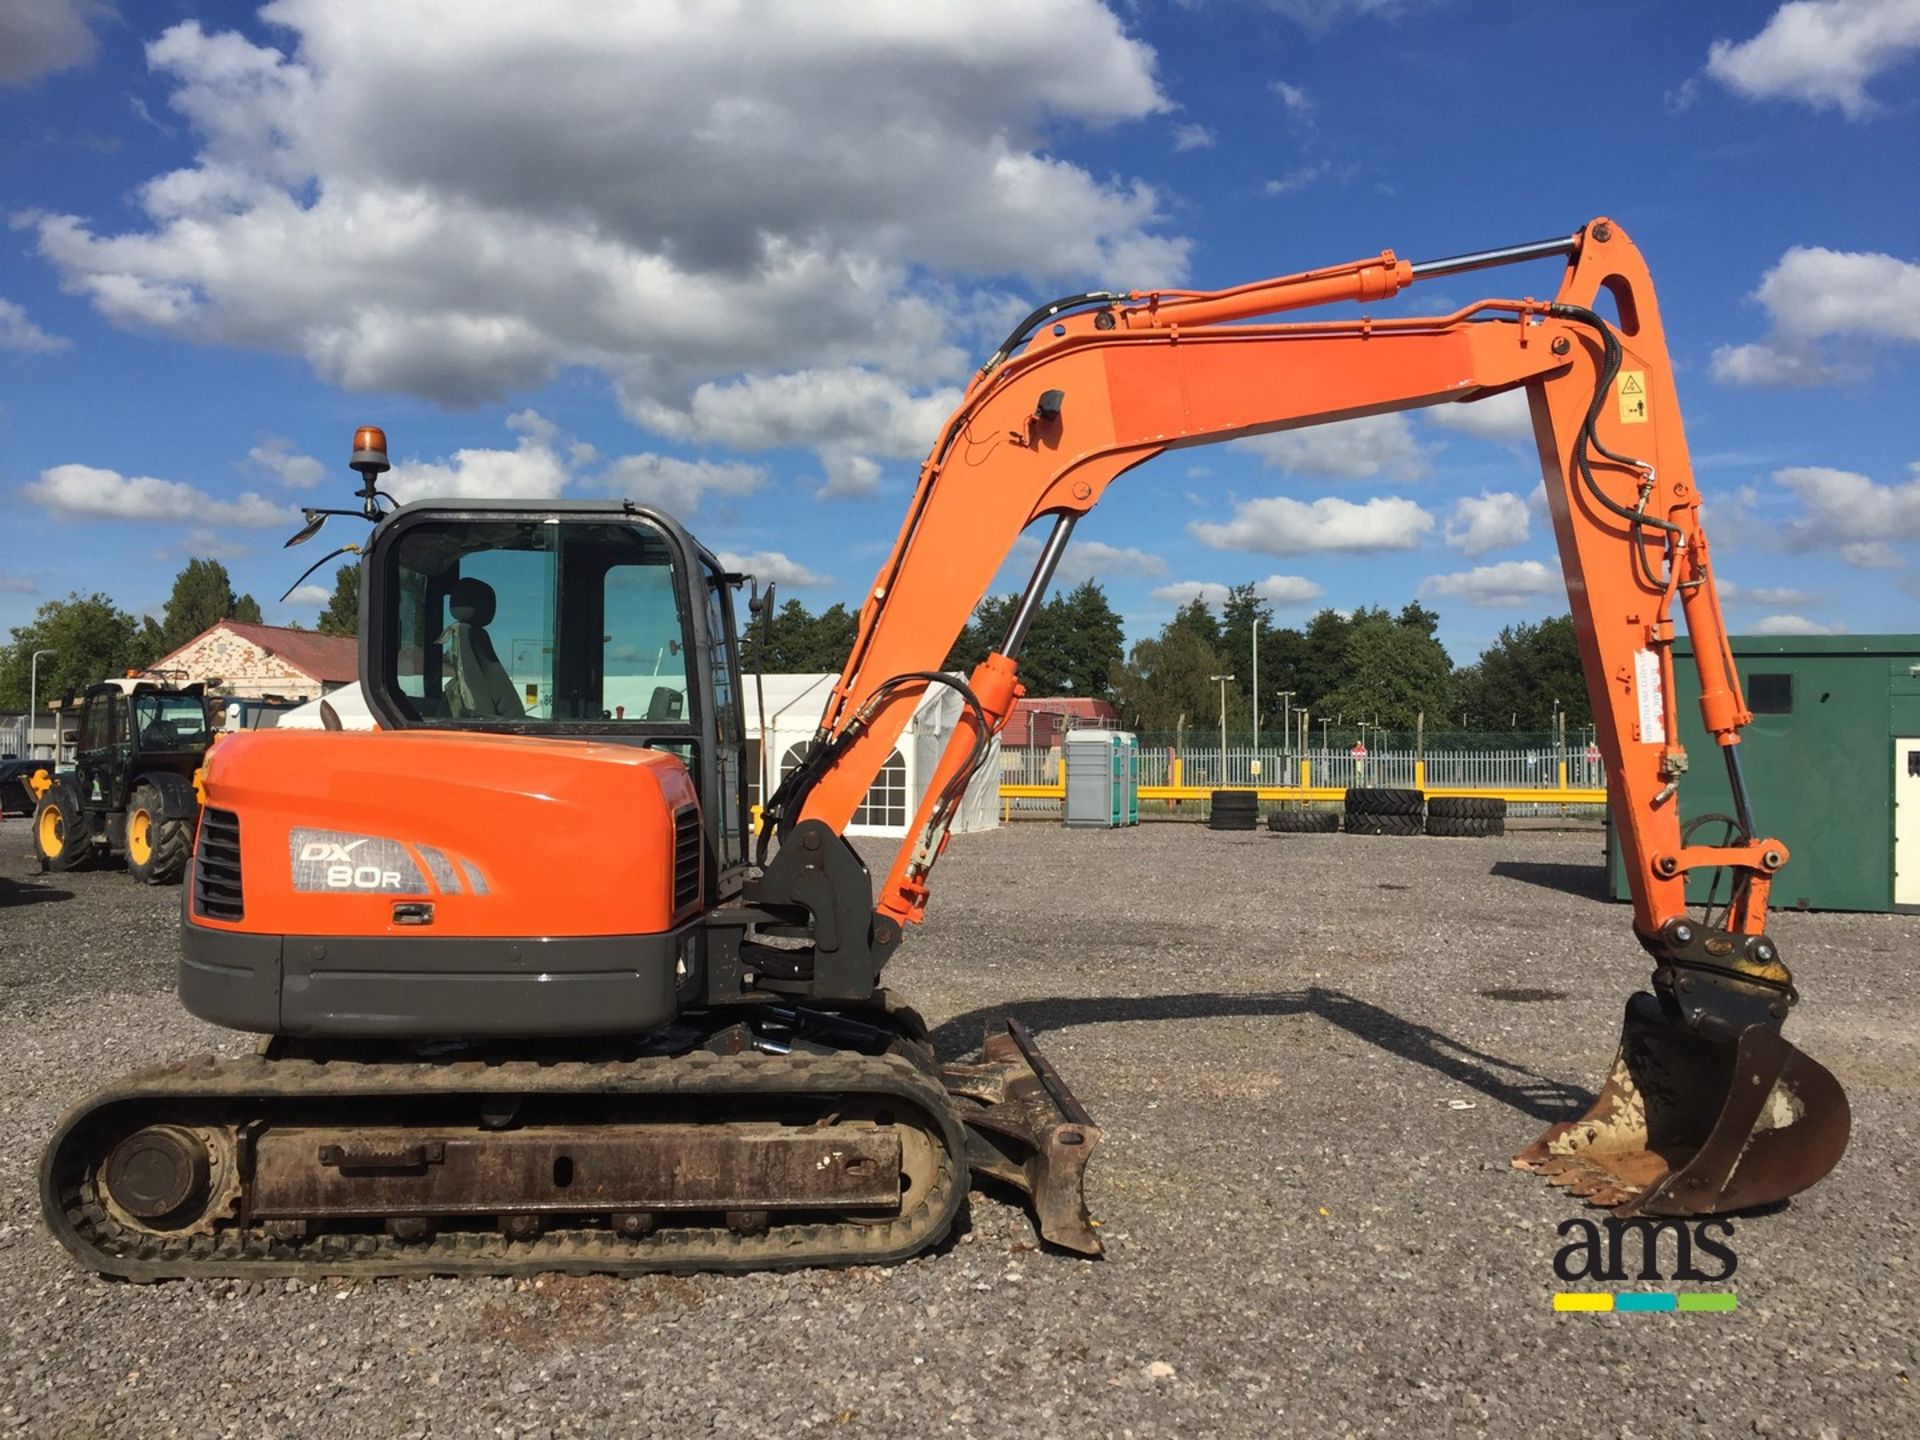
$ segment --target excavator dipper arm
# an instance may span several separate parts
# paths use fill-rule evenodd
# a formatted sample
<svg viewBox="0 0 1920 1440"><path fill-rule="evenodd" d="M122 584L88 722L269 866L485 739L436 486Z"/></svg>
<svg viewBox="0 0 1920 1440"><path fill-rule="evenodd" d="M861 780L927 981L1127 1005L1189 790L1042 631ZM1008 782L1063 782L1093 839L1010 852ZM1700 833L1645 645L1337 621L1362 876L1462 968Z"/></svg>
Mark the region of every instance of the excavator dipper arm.
<svg viewBox="0 0 1920 1440"><path fill-rule="evenodd" d="M1615 1067L1589 1115L1551 1129L1515 1160L1600 1203L1670 1213L1701 1213L1759 1205L1813 1184L1839 1159L1849 1128L1845 1097L1829 1074L1777 1035L1796 992L1765 925L1768 887L1788 850L1755 830L1736 747L1748 715L1726 637L1654 291L1642 255L1617 225L1599 218L1569 237L1413 265L1392 254L1222 291L1080 296L1040 310L975 377L922 469L903 527L862 606L857 637L808 756L769 801L762 838L809 821L842 832L929 684L955 684L967 703L873 912L873 952L882 958L926 906L929 878L960 796L1020 694L1016 658L1074 524L1121 474L1171 449L1525 389L1642 945L1654 959L1653 994L1634 997ZM1273 321L1288 310L1390 297L1416 280L1559 255L1567 265L1555 299L1487 299L1439 317ZM1728 769L1737 806L1720 844L1693 844L1676 799L1690 762L1677 737L1673 645L1681 617L1692 637L1703 717ZM1053 526L1005 641L961 686L936 670L1022 532L1045 517ZM1731 876L1730 900L1719 915L1691 916L1684 898L1688 873L1712 866ZM1618 319L1598 313L1604 291Z"/></svg>

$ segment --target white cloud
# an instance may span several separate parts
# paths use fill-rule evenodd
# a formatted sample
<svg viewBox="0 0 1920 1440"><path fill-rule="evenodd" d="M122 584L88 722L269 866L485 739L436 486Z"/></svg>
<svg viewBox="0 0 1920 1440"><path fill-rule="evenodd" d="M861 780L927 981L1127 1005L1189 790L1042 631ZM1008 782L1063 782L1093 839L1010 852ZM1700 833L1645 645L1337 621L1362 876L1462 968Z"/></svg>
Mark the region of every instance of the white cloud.
<svg viewBox="0 0 1920 1440"><path fill-rule="evenodd" d="M1755 342L1746 344L1716 347L1710 361L1710 376L1719 383L1748 388L1808 388L1844 383L1861 377L1861 369L1828 361L1814 347Z"/></svg>
<svg viewBox="0 0 1920 1440"><path fill-rule="evenodd" d="M1213 148L1217 142L1217 138L1212 130L1202 124L1189 122L1175 125L1172 131L1173 147L1176 152L1187 152L1192 150Z"/></svg>
<svg viewBox="0 0 1920 1440"><path fill-rule="evenodd" d="M1156 588L1152 593L1154 598L1176 606L1183 607L1195 599L1199 599L1216 612L1222 609L1229 595L1229 587L1221 582L1187 580L1176 582Z"/></svg>
<svg viewBox="0 0 1920 1440"><path fill-rule="evenodd" d="M43 76L74 67L92 58L98 46L90 29L90 22L104 13L104 6L91 0L0 0L0 86L23 86Z"/></svg>
<svg viewBox="0 0 1920 1440"><path fill-rule="evenodd" d="M1429 422L1442 428L1482 439L1504 443L1530 442L1533 437L1532 420L1525 390L1504 391L1480 401L1434 405L1421 412Z"/></svg>
<svg viewBox="0 0 1920 1440"><path fill-rule="evenodd" d="M309 490L325 476L326 468L317 459L293 450L291 441L285 438L268 436L250 450L248 458L250 462L274 475L288 489Z"/></svg>
<svg viewBox="0 0 1920 1440"><path fill-rule="evenodd" d="M1056 573L1060 580L1069 584L1091 579L1104 579L1117 576L1157 577L1167 573L1167 564L1163 558L1135 547L1119 547L1096 540L1071 542L1061 560ZM1029 542L1034 545L1037 559L1038 542Z"/></svg>
<svg viewBox="0 0 1920 1440"><path fill-rule="evenodd" d="M1154 57L1099 0L1004 0L865 6L596 4L588 22L576 6L463 6L455 36L437 0L393 0L378 7L278 0L268 10L281 50L186 21L149 44L148 60L198 144L192 162L138 191L143 221L122 234L69 214L36 219L40 252L113 323L201 341L291 352L346 389L402 392L457 406L492 401L576 365L603 372L638 419L680 413L684 429L734 429L736 416L700 417L694 392L745 375L761 385L849 390L848 374L883 375L896 394L886 411L948 410L983 291L1164 284L1184 275L1188 242L1165 232L1160 194L1139 178L1092 173L1047 152L1056 135L1131 123L1169 110L1153 75ZM804 408L762 409L759 443L829 445L832 427ZM890 424L859 416L862 439L840 441L842 454L893 455L863 437ZM914 451L931 445L935 425L914 425Z"/></svg>
<svg viewBox="0 0 1920 1440"><path fill-rule="evenodd" d="M1430 576L1420 584L1419 590L1422 598L1459 599L1478 607L1499 608L1520 605L1548 595L1563 593L1563 583L1558 573L1540 561L1505 561L1463 572Z"/></svg>
<svg viewBox="0 0 1920 1440"><path fill-rule="evenodd" d="M36 594L39 587L32 581L20 576L0 574L0 593L15 594Z"/></svg>
<svg viewBox="0 0 1920 1440"><path fill-rule="evenodd" d="M1271 197L1295 193L1306 188L1329 172L1329 162L1321 161L1295 167L1279 177L1268 179L1264 185L1264 192Z"/></svg>
<svg viewBox="0 0 1920 1440"><path fill-rule="evenodd" d="M1303 604L1320 597L1324 592L1321 586L1303 577L1274 574L1255 584L1256 594L1277 606L1287 606Z"/></svg>
<svg viewBox="0 0 1920 1440"><path fill-rule="evenodd" d="M1315 108L1315 100L1303 87L1278 79L1270 82L1268 88L1271 93L1280 99L1289 113L1297 117L1310 116Z"/></svg>
<svg viewBox="0 0 1920 1440"><path fill-rule="evenodd" d="M1269 604L1284 608L1290 605L1303 605L1320 597L1325 591L1303 576L1292 574L1269 574L1265 580L1254 581L1254 593ZM1217 580L1176 580L1170 585L1154 589L1154 598L1171 605L1187 605L1193 601L1203 601L1211 612L1225 609L1229 588Z"/></svg>
<svg viewBox="0 0 1920 1440"><path fill-rule="evenodd" d="M1804 514L1790 526L1792 535L1803 545L1838 545L1849 564L1877 569L1901 563L1889 542L1920 540L1920 463L1911 466L1912 478L1902 483L1882 486L1863 474L1825 467L1793 467L1775 471L1772 478L1799 498Z"/></svg>
<svg viewBox="0 0 1920 1440"><path fill-rule="evenodd" d="M1844 634L1847 628L1842 624L1827 624L1814 621L1797 614L1771 614L1744 628L1746 633L1767 636L1818 636Z"/></svg>
<svg viewBox="0 0 1920 1440"><path fill-rule="evenodd" d="M1859 569L1894 569L1902 567L1904 562L1893 546L1883 541L1860 541L1840 545L1840 555L1847 564Z"/></svg>
<svg viewBox="0 0 1920 1440"><path fill-rule="evenodd" d="M28 318L23 306L0 297L0 351L9 350L27 353L52 353L70 348L71 341L44 331Z"/></svg>
<svg viewBox="0 0 1920 1440"><path fill-rule="evenodd" d="M1715 586L1719 598L1725 603L1766 607L1798 607L1816 603L1818 597L1811 592L1790 587L1772 586L1747 586L1716 575Z"/></svg>
<svg viewBox="0 0 1920 1440"><path fill-rule="evenodd" d="M920 458L930 451L961 393L945 387L917 394L895 379L869 370L844 366L704 383L678 404L642 399L631 405L637 420L652 430L691 443L719 444L735 450L757 451L789 445L810 445L820 456L826 478L818 494L823 498L861 497L879 486L882 471L874 456L896 459Z"/></svg>
<svg viewBox="0 0 1920 1440"><path fill-rule="evenodd" d="M1234 503L1234 518L1224 523L1191 522L1188 529L1197 539L1213 548L1251 550L1279 556L1329 551L1359 552L1413 549L1434 527L1434 517L1414 502L1396 497L1378 497L1359 504L1331 497L1307 503L1282 496Z"/></svg>
<svg viewBox="0 0 1920 1440"><path fill-rule="evenodd" d="M513 448L462 448L446 459L401 459L381 482L381 488L403 503L426 498L457 499L486 498L537 500L554 498L571 488L656 506L684 519L694 514L708 495L738 497L756 492L767 480L765 468L747 463L692 460L650 452L622 455L593 472L586 468L599 463L596 448L575 442L544 416L530 409L511 414L505 423L521 437Z"/></svg>
<svg viewBox="0 0 1920 1440"><path fill-rule="evenodd" d="M1477 497L1460 497L1443 530L1446 543L1468 555L1478 555L1526 542L1530 528L1530 506L1524 497L1508 492L1483 492Z"/></svg>
<svg viewBox="0 0 1920 1440"><path fill-rule="evenodd" d="M612 463L596 482L605 493L660 507L682 519L694 513L707 495L738 497L753 493L765 483L766 471L755 465L688 460L651 453L628 455Z"/></svg>
<svg viewBox="0 0 1920 1440"><path fill-rule="evenodd" d="M1851 119L1862 119L1879 108L1864 87L1874 76L1901 63L1920 46L1920 0L1792 0L1779 8L1758 34L1744 41L1716 40L1710 47L1706 73L1748 99L1796 99L1817 109L1836 108Z"/></svg>
<svg viewBox="0 0 1920 1440"><path fill-rule="evenodd" d="M1417 440L1405 414L1392 413L1269 433L1232 442L1259 456L1267 467L1292 474L1350 479L1366 479L1381 476L1401 480L1416 480L1428 472L1429 452Z"/></svg>
<svg viewBox="0 0 1920 1440"><path fill-rule="evenodd" d="M287 595L283 603L296 606L315 607L326 605L331 600L332 592L327 586L309 583L298 586Z"/></svg>
<svg viewBox="0 0 1920 1440"><path fill-rule="evenodd" d="M809 588L831 583L831 577L820 574L778 551L764 550L745 554L726 551L717 552L717 558L728 571L753 575L763 586L772 583L793 588Z"/></svg>
<svg viewBox="0 0 1920 1440"><path fill-rule="evenodd" d="M1263 0L1265 8L1288 17L1314 33L1323 32L1345 18L1371 15L1392 16L1419 4L1422 0Z"/></svg>
<svg viewBox="0 0 1920 1440"><path fill-rule="evenodd" d="M1888 343L1920 343L1920 265L1885 253L1833 251L1824 247L1791 247L1764 277L1753 296L1768 312L1773 333L1762 342L1718 347L1712 358L1712 377L1727 384L1775 387L1831 384L1857 379L1865 375L1872 345ZM1838 355L1826 353L1821 342L1838 342Z"/></svg>
<svg viewBox="0 0 1920 1440"><path fill-rule="evenodd" d="M298 524L295 511L249 490L232 499L219 499L186 483L142 476L126 477L116 471L79 464L64 464L43 470L38 478L22 487L22 495L57 516L68 519L190 523L257 528Z"/></svg>
<svg viewBox="0 0 1920 1440"><path fill-rule="evenodd" d="M403 504L422 499L473 499L490 498L534 500L558 497L572 477L556 453L546 445L527 437L514 449L462 448L450 458L437 461L401 460L380 480L380 488Z"/></svg>
<svg viewBox="0 0 1920 1440"><path fill-rule="evenodd" d="M1275 574L1253 584L1256 596L1282 608L1308 603L1324 593L1321 586L1302 577ZM1152 593L1154 598L1176 606L1184 606L1197 598L1217 613L1223 609L1229 597L1230 587L1221 582L1184 580L1156 588Z"/></svg>

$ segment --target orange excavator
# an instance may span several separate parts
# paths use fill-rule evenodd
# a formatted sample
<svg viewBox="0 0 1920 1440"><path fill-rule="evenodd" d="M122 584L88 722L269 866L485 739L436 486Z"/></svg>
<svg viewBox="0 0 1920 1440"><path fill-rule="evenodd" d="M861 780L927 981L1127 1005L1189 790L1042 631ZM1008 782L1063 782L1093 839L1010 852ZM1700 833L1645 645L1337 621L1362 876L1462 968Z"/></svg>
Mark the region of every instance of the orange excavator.
<svg viewBox="0 0 1920 1440"><path fill-rule="evenodd" d="M1588 1114L1538 1136L1514 1162L1619 1213L1701 1215L1765 1206L1818 1181L1846 1147L1849 1107L1834 1077L1780 1037L1796 991L1766 924L1768 889L1788 853L1750 814L1738 743L1748 715L1725 635L1655 295L1639 250L1605 218L1568 236L1416 264L1392 254L1214 292L1080 293L1034 311L976 374L921 470L898 540L865 597L853 648L812 741L750 830L734 592L745 582L664 513L622 501L390 503L382 432L357 435L358 509L309 512L303 540L335 514L364 516L361 681L374 729L239 733L208 756L179 973L180 999L197 1016L267 1037L252 1056L208 1056L133 1076L93 1095L63 1118L41 1164L45 1220L86 1266L123 1277L740 1269L899 1261L945 1236L975 1175L1025 1189L1047 1242L1097 1254L1081 1182L1100 1130L1015 1019L996 1027L977 1056L940 1064L917 1016L880 986L905 925L920 920L958 801L1020 693L1017 657L1075 524L1122 474L1169 449L1523 390L1528 399L1651 987L1631 998L1617 1058ZM897 859L877 888L844 834L920 699L935 685L957 692L962 713ZM1275 319L1289 311L1388 298L1416 281L1543 259L1565 264L1555 299L1485 299L1437 317ZM1736 814L1681 818L1690 758L1676 736L1673 642L1683 616ZM1001 647L963 680L937 668L1022 532L1044 522L1046 540ZM1725 904L1689 912L1687 876L1722 871Z"/></svg>

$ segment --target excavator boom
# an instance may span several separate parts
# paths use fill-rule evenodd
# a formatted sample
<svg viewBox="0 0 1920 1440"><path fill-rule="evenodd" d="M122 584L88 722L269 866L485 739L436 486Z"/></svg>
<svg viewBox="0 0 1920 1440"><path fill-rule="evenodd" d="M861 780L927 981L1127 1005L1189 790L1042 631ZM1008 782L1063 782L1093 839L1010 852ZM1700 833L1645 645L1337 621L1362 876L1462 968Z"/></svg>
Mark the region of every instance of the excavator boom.
<svg viewBox="0 0 1920 1440"><path fill-rule="evenodd" d="M975 377L923 468L900 535L864 601L852 653L827 705L812 754L770 803L766 824L783 828L805 820L842 830L1016 538L1039 520L1053 526L1003 645L969 677L966 708L877 901L875 926L886 934L921 918L957 799L1020 693L1016 656L1074 525L1122 474L1170 449L1522 390L1526 394L1633 902L1635 934L1654 960L1653 995L1631 1009L1619 1057L1591 1114L1544 1134L1515 1160L1580 1194L1622 1208L1693 1214L1763 1203L1811 1185L1835 1163L1847 1140L1848 1110L1836 1081L1777 1035L1796 992L1765 925L1768 889L1788 849L1755 829L1737 746L1748 714L1724 628L1655 293L1642 255L1618 226L1602 217L1570 236L1417 264L1380 256L1224 291L1099 295L1038 311ZM1485 299L1443 316L1276 321L1268 317L1308 307L1389 297L1421 279L1559 257L1565 268L1554 299ZM1720 844L1694 844L1677 800L1690 760L1678 738L1673 642L1682 625L1692 637L1703 718L1728 770L1738 813ZM1689 873L1709 867L1731 875L1731 899L1719 915L1691 916L1684 897ZM1727 1096L1766 1099L1740 1124Z"/></svg>

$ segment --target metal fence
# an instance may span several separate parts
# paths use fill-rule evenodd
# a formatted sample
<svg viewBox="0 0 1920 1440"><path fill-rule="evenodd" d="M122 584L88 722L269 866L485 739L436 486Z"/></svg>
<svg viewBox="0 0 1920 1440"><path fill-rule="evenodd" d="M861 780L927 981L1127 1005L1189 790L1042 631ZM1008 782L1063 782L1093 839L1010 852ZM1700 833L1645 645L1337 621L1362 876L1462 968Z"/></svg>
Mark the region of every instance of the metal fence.
<svg viewBox="0 0 1920 1440"><path fill-rule="evenodd" d="M1364 755L1356 755L1351 746L1306 749L1232 744L1159 743L1142 736L1139 780L1143 787L1229 788L1238 787L1414 787L1421 778L1427 790L1546 791L1605 788L1606 779L1596 751L1583 746L1534 745L1431 749L1369 747ZM1062 783L1061 750L1056 748L1004 748L1001 753L1001 786L1058 786ZM1600 815L1604 806L1553 801L1531 804L1510 799L1510 814ZM1057 797L1007 796L1004 806L1008 814L1041 816L1059 813ZM1151 808L1175 810L1169 801ZM1188 800L1184 813L1196 814Z"/></svg>

